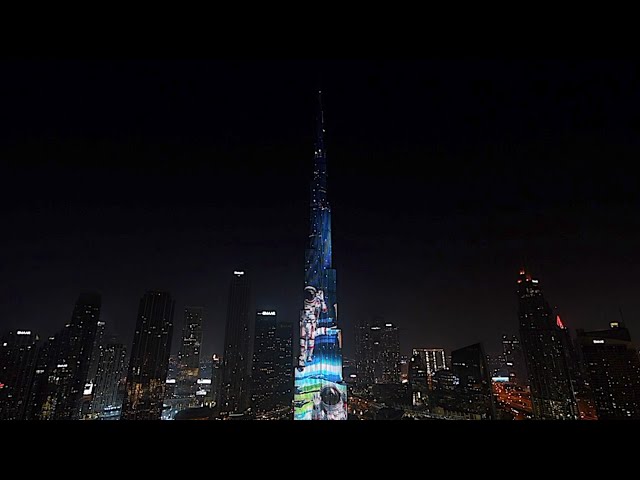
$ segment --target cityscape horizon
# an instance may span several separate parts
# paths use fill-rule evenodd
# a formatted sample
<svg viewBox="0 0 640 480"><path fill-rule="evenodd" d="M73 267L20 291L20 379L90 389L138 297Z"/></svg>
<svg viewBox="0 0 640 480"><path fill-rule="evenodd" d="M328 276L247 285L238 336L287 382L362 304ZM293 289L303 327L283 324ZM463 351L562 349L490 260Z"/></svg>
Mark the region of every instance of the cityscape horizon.
<svg viewBox="0 0 640 480"><path fill-rule="evenodd" d="M11 234L3 239L5 250L17 252L4 266L6 288L0 296L0 420L351 419L582 420L640 418L640 356L634 339L640 334L640 307L633 267L640 259L632 246L640 231L630 212L639 202L633 181L618 164L639 150L631 137L631 108L623 102L625 62L583 62L570 68L561 62L498 64L488 74L474 70L478 62L412 62L381 65L363 62L275 63L275 77L253 93L246 90L250 75L266 63L187 62L177 74L160 62L13 62L15 76L6 80L31 107L43 111L43 120L27 120L11 102L16 121L0 138L6 157L7 199L31 183L34 196L4 203ZM308 81L287 92L282 81L284 73L312 71L320 65L326 76L313 107ZM55 85L70 102L67 115L56 98L35 92L36 80L20 82L36 71L59 72ZM588 160L609 151L615 159L599 177ZM76 73L89 82L76 93L58 83ZM195 92L221 112L212 121L201 108ZM198 75L217 75L218 92L207 91ZM260 96L271 87L286 99L277 113L277 100ZM117 109L129 101L137 119L126 119ZM165 126L166 112L193 118ZM90 86L105 86L106 99L99 99ZM29 301L29 288L43 299ZM343 70L353 77L341 84ZM280 134L278 122L292 129ZM99 109L87 111L85 100ZM94 120L83 124L80 113Z"/></svg>

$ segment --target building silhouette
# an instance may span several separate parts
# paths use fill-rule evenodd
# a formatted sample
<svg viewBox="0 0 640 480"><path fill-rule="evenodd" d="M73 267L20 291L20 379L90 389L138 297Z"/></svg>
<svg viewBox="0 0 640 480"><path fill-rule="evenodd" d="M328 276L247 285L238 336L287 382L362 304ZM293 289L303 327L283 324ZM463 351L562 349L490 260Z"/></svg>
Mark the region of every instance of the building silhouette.
<svg viewBox="0 0 640 480"><path fill-rule="evenodd" d="M380 318L376 318L372 321L356 326L357 379L359 384L369 385L380 383L400 383L401 377L399 329L394 324L387 322Z"/></svg>
<svg viewBox="0 0 640 480"><path fill-rule="evenodd" d="M554 315L553 311L543 296L539 281L522 269L518 278L518 310L520 329L520 338L530 385L534 419L577 419L577 405L571 379L569 362L570 354L567 350L567 333L559 318Z"/></svg>
<svg viewBox="0 0 640 480"><path fill-rule="evenodd" d="M34 373L37 356L37 346L39 338L35 333L29 330L12 330L4 334L0 339L0 420L24 420L29 400L29 393Z"/></svg>
<svg viewBox="0 0 640 480"><path fill-rule="evenodd" d="M126 391L127 359L127 350L125 345L116 341L114 337L102 344L98 360L94 390L94 394L92 400L91 411L100 419L110 420L120 418L122 405Z"/></svg>
<svg viewBox="0 0 640 480"><path fill-rule="evenodd" d="M204 310L202 307L185 307L184 316L184 321L180 348L178 356L178 371L176 387L176 395L181 398L189 398L193 400L192 405L197 407L196 394L199 390L197 381L200 377L200 356L202 340L202 329Z"/></svg>
<svg viewBox="0 0 640 480"><path fill-rule="evenodd" d="M251 350L249 316L251 297L249 278L245 270L235 270L233 274L230 287L227 308L224 351L222 359L220 391L219 410L221 414L241 414L249 407L250 397L250 382L249 363Z"/></svg>
<svg viewBox="0 0 640 480"><path fill-rule="evenodd" d="M610 329L594 331L577 330L577 340L584 367L594 400L598 418L603 420L616 419L640 419L640 360L636 346L631 340L630 334L623 322L610 322Z"/></svg>
<svg viewBox="0 0 640 480"><path fill-rule="evenodd" d="M495 419L496 414L491 385L491 380L485 352L481 343L477 343L451 352L451 371L458 380L457 390L460 408L459 410L463 412L471 418L487 420Z"/></svg>
<svg viewBox="0 0 640 480"><path fill-rule="evenodd" d="M148 291L143 296L140 301L131 354L128 368L126 393L123 405L121 418L125 420L160 420L162 414L173 328L174 302L169 293L157 291Z"/></svg>
<svg viewBox="0 0 640 480"><path fill-rule="evenodd" d="M27 418L41 420L76 420L81 418L84 392L94 348L100 314L101 298L98 293L88 292L80 295L74 307L71 319L62 330L48 340L38 354L28 409Z"/></svg>
<svg viewBox="0 0 640 480"><path fill-rule="evenodd" d="M251 393L253 409L258 413L269 411L275 407L276 377L276 366L278 350L277 333L277 312L272 310L263 310L256 312L255 321L252 372L251 378L252 382Z"/></svg>
<svg viewBox="0 0 640 480"><path fill-rule="evenodd" d="M528 381L524 357L520 341L516 335L509 335L503 334L502 339L503 353L502 358L504 361L504 368L511 383L515 383L522 386L526 386Z"/></svg>

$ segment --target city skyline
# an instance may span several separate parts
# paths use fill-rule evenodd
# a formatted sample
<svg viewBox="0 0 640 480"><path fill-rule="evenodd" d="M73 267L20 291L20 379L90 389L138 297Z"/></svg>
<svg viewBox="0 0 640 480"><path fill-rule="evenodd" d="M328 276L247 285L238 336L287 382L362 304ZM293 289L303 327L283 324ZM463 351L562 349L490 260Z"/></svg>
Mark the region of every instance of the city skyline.
<svg viewBox="0 0 640 480"><path fill-rule="evenodd" d="M522 62L486 62L490 69L475 71L482 62L320 62L328 113L332 179L330 190L336 212L334 237L345 338L354 339L354 324L378 314L399 327L403 355L415 348L455 349L482 341L488 353L499 352L501 335L518 333L514 280L523 262L545 284L545 296L570 329L596 330L622 317L633 335L640 330L640 304L635 295L637 222L629 213L638 202L631 181L615 162L597 176L588 164L592 159L623 159L637 151L637 141L630 136L630 112L637 97L624 78L631 66L622 62L539 62L535 67ZM1 240L5 250L16 252L5 264L0 314L3 330L27 328L47 339L67 320L69 308L82 290L102 292L101 320L130 347L138 298L151 287L171 292L179 312L187 305L202 305L207 312L202 354L222 353L228 274L240 264L248 264L256 285L256 305L277 309L282 319L296 323L300 301L300 266L308 217L306 211L309 147L314 133L311 118L314 85L311 62L277 62L262 85L247 76L265 64L183 62L177 74L161 62L23 62L16 62L7 83L14 86L31 73L57 70L58 77L39 94L27 80L7 106L16 121L1 134L6 187L1 194L10 234ZM114 108L99 100L94 111L81 106L91 87L103 86L117 106L130 101L140 125L119 116ZM164 125L141 108L157 101L159 117L195 111L187 126ZM176 84L169 89L163 79L133 103L155 68ZM196 74L211 78L217 71L219 91L207 92ZM21 102L42 112L42 119L27 119L18 108ZM135 193L143 171L159 183ZM86 82L77 91L62 82L76 73ZM49 94L54 87L69 107L58 123L59 100ZM412 173L415 162L425 162L431 174ZM281 82L288 73L295 84L288 92ZM93 121L83 125L78 114L88 112ZM345 343L345 355L354 356L353 341ZM139 160L142 168L125 165L128 160ZM278 93L268 99L262 95L270 89ZM222 98L221 91L231 92L229 101Z"/></svg>

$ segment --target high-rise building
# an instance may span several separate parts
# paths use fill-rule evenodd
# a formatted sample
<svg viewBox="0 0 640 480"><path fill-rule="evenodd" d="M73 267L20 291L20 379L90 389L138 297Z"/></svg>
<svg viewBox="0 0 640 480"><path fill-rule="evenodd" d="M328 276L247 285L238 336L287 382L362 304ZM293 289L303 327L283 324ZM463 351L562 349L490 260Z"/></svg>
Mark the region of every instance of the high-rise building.
<svg viewBox="0 0 640 480"><path fill-rule="evenodd" d="M577 330L577 338L583 363L595 402L598 418L603 420L612 419L640 419L640 360L636 347L631 340L630 334L623 322L610 322L610 329L594 331Z"/></svg>
<svg viewBox="0 0 640 480"><path fill-rule="evenodd" d="M211 396L216 404L219 400L220 394L222 363L220 356L214 353L211 358Z"/></svg>
<svg viewBox="0 0 640 480"><path fill-rule="evenodd" d="M109 420L112 419L119 419L121 413L121 409L126 389L127 362L126 347L112 338L101 344L95 381L94 392L92 400L91 411L101 419Z"/></svg>
<svg viewBox="0 0 640 480"><path fill-rule="evenodd" d="M54 336L49 337L39 349L37 353L36 364L30 390L28 403L26 409L25 418L28 420L48 420L52 417L55 395L55 380L56 361L59 357L60 343L59 337L64 331Z"/></svg>
<svg viewBox="0 0 640 480"><path fill-rule="evenodd" d="M193 398L194 401L192 406L196 407L196 392L199 390L197 382L199 378L200 358L200 352L202 340L202 326L204 309L201 307L186 307L184 313L184 322L182 334L180 350L178 355L179 369L177 381L177 396L184 398Z"/></svg>
<svg viewBox="0 0 640 480"><path fill-rule="evenodd" d="M294 413L294 420L347 420L347 385L343 382L342 361L342 333L339 327L337 303L336 272L332 265L331 210L327 196L327 170L326 151L324 141L324 120L320 94L317 121L313 176L311 185L310 222L309 244L305 256L304 299L300 317L300 342L297 366L295 370Z"/></svg>
<svg viewBox="0 0 640 480"><path fill-rule="evenodd" d="M452 372L459 381L458 390L461 408L464 413L471 415L471 418L490 420L495 418L495 409L493 398L490 375L485 352L482 344L478 343L451 352Z"/></svg>
<svg viewBox="0 0 640 480"><path fill-rule="evenodd" d="M543 296L539 281L522 269L518 279L518 286L520 337L531 391L534 419L577 419L577 406L573 389L568 361L569 354L566 350L566 333L563 326Z"/></svg>
<svg viewBox="0 0 640 480"><path fill-rule="evenodd" d="M419 356L425 369L426 376L431 377L436 372L443 369L446 369L446 362L445 351L441 348L414 348L412 351L412 356Z"/></svg>
<svg viewBox="0 0 640 480"><path fill-rule="evenodd" d="M175 303L168 292L148 291L143 296L140 301L131 354L128 369L126 394L123 404L121 418L125 420L160 420L163 407L173 327L173 319Z"/></svg>
<svg viewBox="0 0 640 480"><path fill-rule="evenodd" d="M275 395L274 402L277 408L290 409L283 418L292 419L294 377L292 368L293 362L293 324L289 322L282 322L278 321L276 328L276 347L275 370Z"/></svg>
<svg viewBox="0 0 640 480"><path fill-rule="evenodd" d="M255 322L252 373L251 377L252 381L251 393L253 409L258 413L271 410L274 405L275 381L276 345L277 312L272 310L263 310L256 313Z"/></svg>
<svg viewBox="0 0 640 480"><path fill-rule="evenodd" d="M94 344L92 348L92 352L91 361L87 378L87 383L91 383L95 384L98 367L99 359L104 339L105 329L105 322L101 321L98 321L96 334Z"/></svg>
<svg viewBox="0 0 640 480"><path fill-rule="evenodd" d="M241 414L249 407L249 394L250 383L249 364L251 345L250 341L249 314L251 300L249 279L247 273L242 270L235 270L233 274L229 292L226 321L224 353L222 360L222 374L220 390L219 411L223 414Z"/></svg>
<svg viewBox="0 0 640 480"><path fill-rule="evenodd" d="M13 330L4 334L0 340L0 420L20 420L24 419L29 399L29 392L34 372L37 355L37 348L38 336L30 330Z"/></svg>
<svg viewBox="0 0 640 480"><path fill-rule="evenodd" d="M69 323L46 343L38 357L29 409L29 418L44 420L73 420L81 418L83 398L100 316L101 298L98 293L82 293L76 303Z"/></svg>
<svg viewBox="0 0 640 480"><path fill-rule="evenodd" d="M396 326L376 317L373 321L362 324L356 328L357 374L358 383L368 385L376 383L400 383L400 353L399 330Z"/></svg>
<svg viewBox="0 0 640 480"><path fill-rule="evenodd" d="M504 359L505 367L510 382L523 386L527 385L528 381L524 357L520 341L516 335L511 336L504 334L502 337L503 353L502 358Z"/></svg>

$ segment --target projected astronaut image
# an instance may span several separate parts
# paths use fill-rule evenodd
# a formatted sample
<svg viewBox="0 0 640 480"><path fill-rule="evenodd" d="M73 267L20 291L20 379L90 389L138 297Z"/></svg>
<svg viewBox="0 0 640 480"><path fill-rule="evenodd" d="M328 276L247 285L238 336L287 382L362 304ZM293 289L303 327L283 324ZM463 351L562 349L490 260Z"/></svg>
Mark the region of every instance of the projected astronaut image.
<svg viewBox="0 0 640 480"><path fill-rule="evenodd" d="M304 308L302 312L300 326L300 353L298 366L305 367L307 362L312 363L313 357L318 319L321 312L327 312L327 307L324 298L323 291L311 286L306 286L305 291Z"/></svg>
<svg viewBox="0 0 640 480"><path fill-rule="evenodd" d="M310 208L310 227L309 244L305 254L305 267L303 304L300 313L299 348L295 370L294 413L294 420L345 420L347 416L347 390L342 378L342 336L338 325L337 312L336 271L332 265L331 210L327 197L327 176L326 153L324 146L324 119L319 96L319 103Z"/></svg>
<svg viewBox="0 0 640 480"><path fill-rule="evenodd" d="M342 382L341 335L335 323L336 304L331 305L323 289L307 286L304 290L304 303L300 318L300 343L298 361L296 372L295 409L294 418L298 420L344 420L347 416L347 408L346 387ZM330 274L329 278L335 276Z"/></svg>

